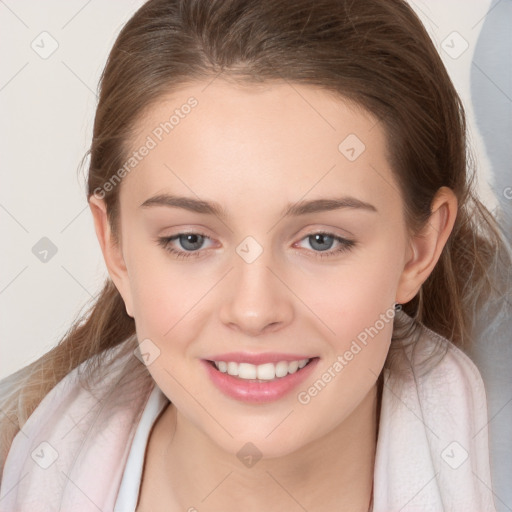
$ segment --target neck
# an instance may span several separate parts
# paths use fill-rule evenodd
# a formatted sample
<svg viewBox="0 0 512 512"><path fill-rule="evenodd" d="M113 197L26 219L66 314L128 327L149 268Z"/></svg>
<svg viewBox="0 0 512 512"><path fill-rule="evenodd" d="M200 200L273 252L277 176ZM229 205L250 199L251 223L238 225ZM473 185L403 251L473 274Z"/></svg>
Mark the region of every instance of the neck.
<svg viewBox="0 0 512 512"><path fill-rule="evenodd" d="M242 509L248 512L281 510L289 508L305 509L311 512L320 512L332 510L368 512L373 484L373 476L379 417L380 390L377 383L347 419L326 435L283 457L259 460L253 467L244 467L236 456L221 449L178 412L172 403L162 415L160 442L159 482L163 491L160 502L166 504L166 510L194 510L193 506L206 510L238 511Z"/></svg>

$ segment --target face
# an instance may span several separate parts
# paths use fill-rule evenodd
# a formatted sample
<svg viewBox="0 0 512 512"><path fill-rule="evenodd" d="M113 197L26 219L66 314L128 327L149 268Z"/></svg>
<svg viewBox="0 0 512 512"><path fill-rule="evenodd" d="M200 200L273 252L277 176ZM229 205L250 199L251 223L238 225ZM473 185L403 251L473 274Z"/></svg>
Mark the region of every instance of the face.
<svg viewBox="0 0 512 512"><path fill-rule="evenodd" d="M318 88L296 85L235 86L219 79L207 86L207 82L190 85L156 103L139 123L131 148L138 156L120 185L121 236L120 257L123 263L108 268L125 301L128 313L135 318L137 336L143 352L149 353L148 368L157 384L191 425L224 450L235 454L248 439L268 458L288 454L328 434L345 421L375 385L389 349L394 304L405 292L403 274L410 254L399 189L387 160L384 128L370 114ZM310 363L289 376L258 384L226 376L204 361L220 360L225 353L237 353L241 361L257 354L261 362L312 359ZM164 196L189 198L179 203Z"/></svg>

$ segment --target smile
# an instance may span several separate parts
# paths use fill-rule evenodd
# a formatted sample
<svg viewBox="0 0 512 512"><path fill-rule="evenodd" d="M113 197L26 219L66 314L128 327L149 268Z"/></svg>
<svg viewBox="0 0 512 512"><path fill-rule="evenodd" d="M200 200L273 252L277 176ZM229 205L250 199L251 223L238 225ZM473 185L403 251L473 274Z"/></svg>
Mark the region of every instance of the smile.
<svg viewBox="0 0 512 512"><path fill-rule="evenodd" d="M320 359L318 356L313 358L290 361L280 361L276 363L267 363L256 365L244 362L201 360L210 381L224 395L232 399L252 404L265 403L276 401L284 397L311 375Z"/></svg>
<svg viewBox="0 0 512 512"><path fill-rule="evenodd" d="M255 380L259 382L271 381L277 378L282 378L294 373L301 369L309 363L312 359L304 359L295 361L281 361L275 364L270 362L264 364L256 365L249 363L243 363L219 361L213 361L213 363L219 371L244 380Z"/></svg>

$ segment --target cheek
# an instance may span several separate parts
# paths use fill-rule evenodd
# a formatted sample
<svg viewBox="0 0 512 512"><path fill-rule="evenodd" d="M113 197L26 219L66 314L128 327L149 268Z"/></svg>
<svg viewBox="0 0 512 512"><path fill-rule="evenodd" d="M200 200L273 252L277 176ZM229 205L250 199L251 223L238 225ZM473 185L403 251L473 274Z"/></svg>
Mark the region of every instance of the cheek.
<svg viewBox="0 0 512 512"><path fill-rule="evenodd" d="M342 265L317 272L312 286L310 275L300 281L301 286L297 293L300 297L307 297L306 303L314 314L311 318L315 325L314 331L324 337L318 344L324 351L320 374L324 376L319 384L319 390L327 382L326 390L321 392L323 398L315 399L316 407L329 408L331 403L338 403L341 415L351 410L371 387L381 371L388 353L393 330L395 294L400 275L400 258L382 241L375 245L372 250L362 251ZM304 400L313 399L306 390Z"/></svg>
<svg viewBox="0 0 512 512"><path fill-rule="evenodd" d="M138 331L146 337L154 337L161 340L171 335L181 323L188 323L195 313L194 308L208 289L211 278L211 273L206 277L191 269L191 264L185 261L175 261L164 249L147 240L142 243L129 247L130 255L129 273L134 313Z"/></svg>
<svg viewBox="0 0 512 512"><path fill-rule="evenodd" d="M322 428L327 432L345 419L360 403L375 383L382 369L388 353L393 330L395 293L399 274L399 266L392 263L391 259L382 257L379 264L370 265L362 257L357 263L341 268L316 284L325 286L310 287L311 308L322 321L313 320L324 338L317 345L324 348L323 358L314 379L302 386L296 397L304 414L326 418Z"/></svg>
<svg viewBox="0 0 512 512"><path fill-rule="evenodd" d="M180 293L178 293L176 288L178 284L172 279L172 275L160 272L158 268L154 266L147 265L144 270L138 271L136 276L131 280L132 288L134 308L134 314L138 330L145 332L146 337L150 335L161 339L165 334L177 321L176 317L180 309Z"/></svg>
<svg viewBox="0 0 512 512"><path fill-rule="evenodd" d="M319 265L309 273L296 279L294 290L304 301L317 318L321 320L327 329L323 331L330 337L334 336L338 343L351 339L364 329L374 324L380 315L393 310L401 270L400 261L396 251L390 251L382 242L367 250L360 251L338 265L323 268Z"/></svg>

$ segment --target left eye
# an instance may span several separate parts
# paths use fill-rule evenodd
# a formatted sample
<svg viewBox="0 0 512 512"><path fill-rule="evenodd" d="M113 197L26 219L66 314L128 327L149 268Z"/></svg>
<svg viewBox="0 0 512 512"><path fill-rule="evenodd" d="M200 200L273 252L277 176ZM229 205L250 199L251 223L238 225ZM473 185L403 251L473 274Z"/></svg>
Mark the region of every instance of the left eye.
<svg viewBox="0 0 512 512"><path fill-rule="evenodd" d="M164 249L173 254L179 259L191 257L198 257L201 255L199 250L205 240L212 240L207 235L200 233L189 232L191 233L181 233L168 237L161 237L157 239L158 244L162 246ZM305 236L302 240L308 240L311 246L320 250L314 250L317 257L326 257L341 253L349 250L355 245L355 241L343 238L327 232L316 232ZM178 239L180 244L185 250L176 249L171 244ZM339 246L335 249L330 249L335 241ZM330 247L325 248L326 245Z"/></svg>

